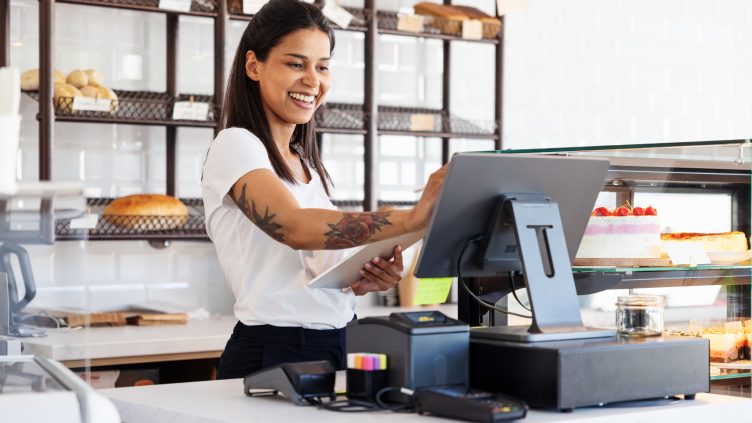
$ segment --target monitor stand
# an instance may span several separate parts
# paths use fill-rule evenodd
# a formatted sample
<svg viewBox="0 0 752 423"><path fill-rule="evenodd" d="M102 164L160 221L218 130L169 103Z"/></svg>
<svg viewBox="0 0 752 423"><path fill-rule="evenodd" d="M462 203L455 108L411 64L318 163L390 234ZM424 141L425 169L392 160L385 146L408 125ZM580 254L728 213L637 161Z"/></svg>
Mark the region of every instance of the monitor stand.
<svg viewBox="0 0 752 423"><path fill-rule="evenodd" d="M495 326L472 329L472 338L479 338L525 342L532 342L613 337L616 331L586 327L582 322L574 280L557 203L542 194L502 194L492 218L486 249L481 262L484 269L491 271L508 266L510 250L509 240L504 239L505 227L513 226L518 248L518 255L529 297L533 320L531 326Z"/></svg>

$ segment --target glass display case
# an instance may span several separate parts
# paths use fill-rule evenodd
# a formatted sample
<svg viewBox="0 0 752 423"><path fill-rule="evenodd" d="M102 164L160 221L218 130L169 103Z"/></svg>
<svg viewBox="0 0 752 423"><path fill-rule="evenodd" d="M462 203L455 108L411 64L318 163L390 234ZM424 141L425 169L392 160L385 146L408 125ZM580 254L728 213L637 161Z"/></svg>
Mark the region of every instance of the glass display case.
<svg viewBox="0 0 752 423"><path fill-rule="evenodd" d="M629 294L657 294L665 297L665 334L707 338L710 342L710 373L712 382L733 379L736 385L748 385L752 374L750 320L750 183L752 156L750 140L719 141L496 151L500 154L523 154L600 157L610 160L610 166L573 264L573 270L584 323L589 326L614 328L617 297ZM513 310L516 300L504 299ZM485 284L481 281L475 283L475 289Z"/></svg>

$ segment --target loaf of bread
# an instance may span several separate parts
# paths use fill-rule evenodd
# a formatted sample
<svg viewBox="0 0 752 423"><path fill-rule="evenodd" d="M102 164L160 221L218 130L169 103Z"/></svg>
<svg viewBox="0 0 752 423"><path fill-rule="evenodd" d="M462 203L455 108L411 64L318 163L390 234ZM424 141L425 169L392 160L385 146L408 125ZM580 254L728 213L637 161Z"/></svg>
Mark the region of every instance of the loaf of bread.
<svg viewBox="0 0 752 423"><path fill-rule="evenodd" d="M469 6L453 5L452 7L462 13L470 19L474 19L479 20L483 22L494 22L492 23L500 22L498 19L487 14L476 8Z"/></svg>
<svg viewBox="0 0 752 423"><path fill-rule="evenodd" d="M103 216L106 221L115 226L131 229L144 230L157 230L172 229L187 222L188 216L188 208L179 200L171 196L158 194L135 194L115 199L104 209Z"/></svg>
<svg viewBox="0 0 752 423"><path fill-rule="evenodd" d="M421 15L435 16L447 19L458 20L466 20L467 16L460 10L453 6L445 5L429 2L420 2L413 6L415 13Z"/></svg>
<svg viewBox="0 0 752 423"><path fill-rule="evenodd" d="M32 69L25 72L21 75L21 89L24 91L37 91L39 88L39 69ZM62 72L55 68L54 73L55 79L55 83L65 83L65 76Z"/></svg>

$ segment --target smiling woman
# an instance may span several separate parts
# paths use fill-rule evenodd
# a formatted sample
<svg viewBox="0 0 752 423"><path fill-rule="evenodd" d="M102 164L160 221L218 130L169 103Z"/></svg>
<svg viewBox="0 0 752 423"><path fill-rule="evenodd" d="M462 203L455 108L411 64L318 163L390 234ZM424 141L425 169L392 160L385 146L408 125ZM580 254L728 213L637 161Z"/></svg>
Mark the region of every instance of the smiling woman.
<svg viewBox="0 0 752 423"><path fill-rule="evenodd" d="M253 371L284 362L329 359L339 370L345 366L345 325L354 318L355 295L392 288L399 282L403 266L400 246L395 244L392 257L374 259L363 265L360 280L354 281L350 290L342 291L307 287L307 282L343 258L341 250L423 229L428 223L443 181L444 168L432 175L418 204L413 209L362 213L339 213L328 198L329 176L323 166L315 140L314 113L324 101L330 87L329 65L334 47L334 33L318 7L295 0L272 0L258 11L242 36L231 69L222 120L222 130L210 146L204 166L202 185L207 231L214 244L226 279L236 298L234 313L239 320L220 360L219 378L242 377Z"/></svg>

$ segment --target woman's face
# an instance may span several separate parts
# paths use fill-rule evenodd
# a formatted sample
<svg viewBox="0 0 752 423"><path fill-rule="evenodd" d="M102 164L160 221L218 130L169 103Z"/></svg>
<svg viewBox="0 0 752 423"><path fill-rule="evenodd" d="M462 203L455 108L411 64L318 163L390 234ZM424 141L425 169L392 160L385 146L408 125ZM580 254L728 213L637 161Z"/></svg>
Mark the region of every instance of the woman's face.
<svg viewBox="0 0 752 423"><path fill-rule="evenodd" d="M283 38L280 44L272 48L265 62L259 62L252 50L246 53L246 73L250 78L259 82L261 95L265 110L270 122L279 122L285 124L303 124L310 121L315 111L323 102L330 86L329 74L330 52L330 43L327 34L322 31L314 29L301 29L290 33Z"/></svg>

